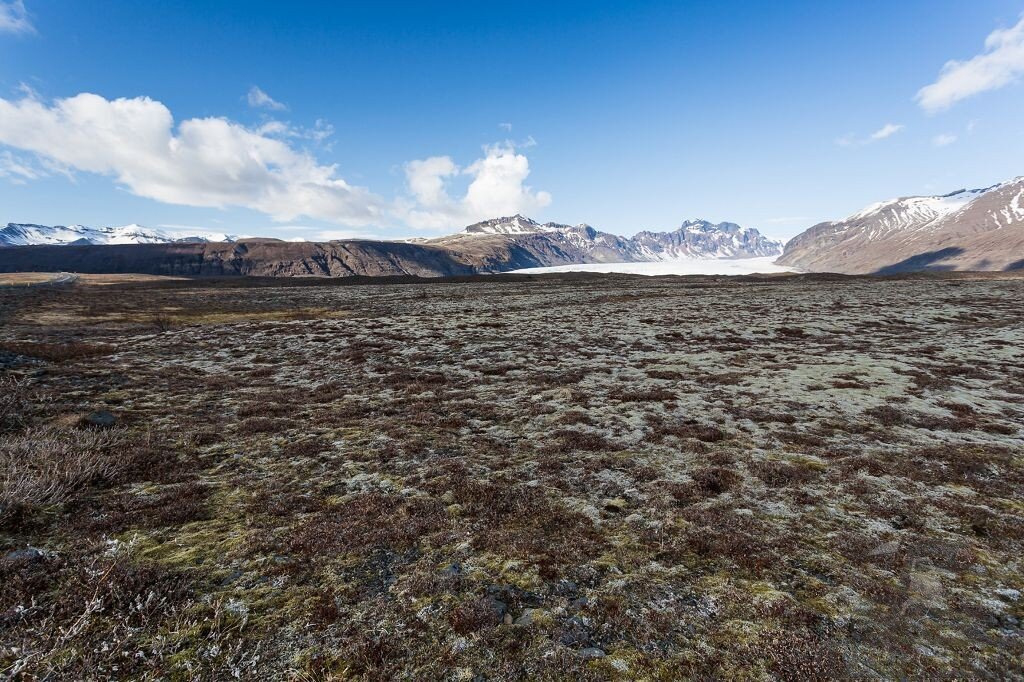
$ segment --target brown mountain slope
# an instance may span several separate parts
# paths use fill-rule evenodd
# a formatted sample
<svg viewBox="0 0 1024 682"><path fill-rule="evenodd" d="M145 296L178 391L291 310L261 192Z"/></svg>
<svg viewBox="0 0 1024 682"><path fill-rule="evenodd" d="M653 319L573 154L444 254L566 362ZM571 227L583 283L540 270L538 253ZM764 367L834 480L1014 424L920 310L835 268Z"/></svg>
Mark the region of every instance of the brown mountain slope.
<svg viewBox="0 0 1024 682"><path fill-rule="evenodd" d="M981 190L962 191L938 197L907 197L873 205L842 221L820 223L791 240L777 263L811 271L856 274L921 270L1002 270L1018 268L1024 257L1024 176L1014 180Z"/></svg>
<svg viewBox="0 0 1024 682"><path fill-rule="evenodd" d="M193 276L249 275L260 276L370 276L411 275L429 277L473 274L478 269L444 249L428 245L362 240L319 243L287 242L272 240L244 240L234 243L196 243L65 246L29 246L0 249L0 272L65 271L84 273L134 273Z"/></svg>

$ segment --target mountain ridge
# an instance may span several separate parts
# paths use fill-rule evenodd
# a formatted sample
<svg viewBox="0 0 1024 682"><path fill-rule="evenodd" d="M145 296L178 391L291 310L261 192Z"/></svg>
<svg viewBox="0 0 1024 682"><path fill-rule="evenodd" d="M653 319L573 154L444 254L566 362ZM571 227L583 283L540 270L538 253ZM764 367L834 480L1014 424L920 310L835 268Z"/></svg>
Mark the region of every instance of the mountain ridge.
<svg viewBox="0 0 1024 682"><path fill-rule="evenodd" d="M521 215L476 223L457 233L438 238L395 241L357 239L320 242L287 242L274 239L243 238L221 242L181 239L160 242L92 244L51 238L46 244L0 248L0 271L135 272L200 276L225 275L298 276L404 275L447 276L504 272L531 268L596 263L662 261L686 257L735 257L764 255L753 249L767 249L771 253L781 252L781 244L763 237L756 230L725 223L721 230L706 221L687 221L678 229L667 233L640 232L640 238L624 238L581 224L538 223Z"/></svg>
<svg viewBox="0 0 1024 682"><path fill-rule="evenodd" d="M0 247L9 246L54 245L91 245L208 242L232 242L238 240L239 236L203 231L172 231L132 224L117 226L91 227L79 224L48 226L30 223L8 223L6 227L0 228Z"/></svg>
<svg viewBox="0 0 1024 682"><path fill-rule="evenodd" d="M909 196L874 203L842 220L817 223L789 241L777 263L809 271L859 274L927 269L936 270L1001 270L1017 265L1024 257L1024 175L980 189L963 189L941 195Z"/></svg>

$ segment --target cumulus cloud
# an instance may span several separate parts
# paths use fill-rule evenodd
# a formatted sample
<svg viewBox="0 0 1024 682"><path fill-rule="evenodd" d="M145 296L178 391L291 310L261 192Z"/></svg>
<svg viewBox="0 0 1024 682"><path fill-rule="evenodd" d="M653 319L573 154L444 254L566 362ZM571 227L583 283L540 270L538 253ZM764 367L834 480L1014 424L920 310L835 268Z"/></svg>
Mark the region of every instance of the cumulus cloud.
<svg viewBox="0 0 1024 682"><path fill-rule="evenodd" d="M286 105L275 100L264 91L257 86L252 86L247 95L247 100L250 107L257 108L264 108L278 111L282 111L287 109Z"/></svg>
<svg viewBox="0 0 1024 682"><path fill-rule="evenodd" d="M338 177L336 166L319 164L312 155L289 145L284 139L259 132L223 118L192 118L176 124L167 106L146 97L108 100L98 95L85 93L47 103L30 94L17 101L0 98L0 144L35 154L49 168L109 175L134 194L167 203L203 207L239 206L260 211L277 220L290 220L302 216L355 226L378 223L387 206L381 198Z"/></svg>
<svg viewBox="0 0 1024 682"><path fill-rule="evenodd" d="M932 140L933 146L940 147L947 146L957 141L958 137L956 135L949 133L945 133L935 136Z"/></svg>
<svg viewBox="0 0 1024 682"><path fill-rule="evenodd" d="M836 143L841 146L860 146L888 138L904 129L905 125L899 124L888 123L866 137L862 138L852 133L843 136L837 139Z"/></svg>
<svg viewBox="0 0 1024 682"><path fill-rule="evenodd" d="M985 52L965 61L950 60L942 67L939 77L935 82L920 89L916 98L919 105L927 112L934 113L947 109L957 102L983 92L1000 88L1017 80L1024 72L1024 16L1016 25L1010 28L994 30L985 40Z"/></svg>
<svg viewBox="0 0 1024 682"><path fill-rule="evenodd" d="M0 0L0 33L34 33L35 29L29 18L28 14L24 5L23 0L10 0L8 1Z"/></svg>
<svg viewBox="0 0 1024 682"><path fill-rule="evenodd" d="M484 147L484 157L461 169L449 156L440 156L408 162L405 166L407 187L415 203L399 202L398 212L403 221L414 228L435 229L461 227L484 219L521 213L530 214L551 204L551 195L543 191L535 191L524 183L530 172L528 159L509 142ZM449 185L461 176L470 179L462 197L451 197Z"/></svg>

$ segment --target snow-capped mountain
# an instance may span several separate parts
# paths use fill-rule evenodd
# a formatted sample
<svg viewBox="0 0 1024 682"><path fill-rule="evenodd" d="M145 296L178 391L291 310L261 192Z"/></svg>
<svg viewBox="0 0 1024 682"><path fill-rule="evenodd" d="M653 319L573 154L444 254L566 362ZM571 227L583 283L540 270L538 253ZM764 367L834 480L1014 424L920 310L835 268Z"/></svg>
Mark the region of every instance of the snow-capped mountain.
<svg viewBox="0 0 1024 682"><path fill-rule="evenodd" d="M153 244L183 242L233 242L238 238L232 235L209 232L180 232L144 227L136 224L95 228L82 225L58 226L47 226L31 224L10 223L5 227L0 229L0 246L57 245Z"/></svg>
<svg viewBox="0 0 1024 682"><path fill-rule="evenodd" d="M715 224L705 220L687 220L677 230L670 232L640 232L630 240L639 252L638 260L662 261L696 257L745 258L777 255L782 252L782 242L767 238L754 229L727 222Z"/></svg>
<svg viewBox="0 0 1024 682"><path fill-rule="evenodd" d="M642 231L630 239L599 231L587 224L569 225L549 222L542 224L520 215L508 217L497 218L470 225L460 234L472 236L496 235L547 239L566 250L571 262L629 262L666 261L687 258L745 258L778 255L782 250L782 243L766 238L755 229L726 222L715 224L705 220L687 220L678 229L668 232Z"/></svg>
<svg viewBox="0 0 1024 682"><path fill-rule="evenodd" d="M520 215L508 217L499 217L473 224L465 228L464 232L468 234L498 234L507 235L530 234L541 232L555 232L563 230L570 226L561 224L551 223L540 224L533 220Z"/></svg>
<svg viewBox="0 0 1024 682"><path fill-rule="evenodd" d="M927 268L997 270L1017 264L1024 259L1024 176L1010 181L979 189L961 190L944 195L903 197L873 204L843 220L826 222L814 226L790 241L777 263L807 270L852 273L922 269Z"/></svg>

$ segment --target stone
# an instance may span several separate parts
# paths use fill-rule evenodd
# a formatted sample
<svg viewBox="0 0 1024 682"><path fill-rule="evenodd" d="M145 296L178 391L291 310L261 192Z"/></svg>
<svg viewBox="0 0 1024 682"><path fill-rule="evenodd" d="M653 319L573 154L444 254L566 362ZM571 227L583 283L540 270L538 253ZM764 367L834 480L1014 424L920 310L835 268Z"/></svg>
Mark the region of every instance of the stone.
<svg viewBox="0 0 1024 682"><path fill-rule="evenodd" d="M607 655L602 649L595 647L588 647L580 650L580 656L585 660L594 660L603 658Z"/></svg>
<svg viewBox="0 0 1024 682"><path fill-rule="evenodd" d="M461 564L454 562L442 570L441 574L448 577L454 577L462 574L463 570Z"/></svg>
<svg viewBox="0 0 1024 682"><path fill-rule="evenodd" d="M4 556L5 560L13 562L20 562L24 561L31 562L37 561L45 557L45 553L41 550L33 547L26 547L21 549L10 551Z"/></svg>
<svg viewBox="0 0 1024 682"><path fill-rule="evenodd" d="M507 604L502 601L489 596L486 600L487 605L496 616L499 619L503 621L508 609Z"/></svg>
<svg viewBox="0 0 1024 682"><path fill-rule="evenodd" d="M83 425L103 429L113 427L116 423L117 419L113 414L105 410L99 410L91 413L82 420Z"/></svg>

